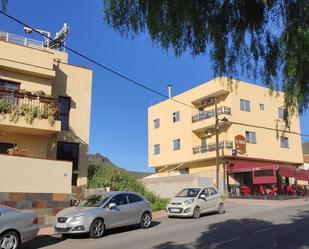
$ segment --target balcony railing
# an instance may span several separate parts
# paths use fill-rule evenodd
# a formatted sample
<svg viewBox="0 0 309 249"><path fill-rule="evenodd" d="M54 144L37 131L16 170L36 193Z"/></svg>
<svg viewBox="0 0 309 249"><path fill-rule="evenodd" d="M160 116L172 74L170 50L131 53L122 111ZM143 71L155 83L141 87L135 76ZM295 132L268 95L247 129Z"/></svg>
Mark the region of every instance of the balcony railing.
<svg viewBox="0 0 309 249"><path fill-rule="evenodd" d="M37 94L25 91L20 90L0 89L0 114L11 114L14 108L18 107L18 111L19 115L23 116L26 112L35 110L35 117L42 118L48 118L52 115L55 120L59 120L59 102L57 98L50 97L46 96L41 96Z"/></svg>
<svg viewBox="0 0 309 249"><path fill-rule="evenodd" d="M196 154L209 152L216 151L216 143L211 143L203 146L199 146L193 147L193 154ZM231 141L223 140L225 141L220 141L218 145L219 149L232 149L233 147L233 142Z"/></svg>
<svg viewBox="0 0 309 249"><path fill-rule="evenodd" d="M21 45L35 48L42 49L44 48L44 44L43 42L31 39L21 36L5 32L1 31L0 32L0 40L2 40L13 43Z"/></svg>
<svg viewBox="0 0 309 249"><path fill-rule="evenodd" d="M201 112L201 111L197 114L193 116L192 117L192 123L194 123L203 120L211 118L215 116L215 109L211 109L213 110L205 111ZM226 106L220 106L222 107L218 107L218 115L226 114L227 115L231 115L231 108Z"/></svg>

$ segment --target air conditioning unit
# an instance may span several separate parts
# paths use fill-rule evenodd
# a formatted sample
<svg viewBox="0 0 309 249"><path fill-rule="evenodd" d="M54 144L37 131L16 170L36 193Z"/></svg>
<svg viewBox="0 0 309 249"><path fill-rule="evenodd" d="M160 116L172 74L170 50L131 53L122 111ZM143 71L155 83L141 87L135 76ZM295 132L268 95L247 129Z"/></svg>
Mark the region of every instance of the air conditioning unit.
<svg viewBox="0 0 309 249"><path fill-rule="evenodd" d="M215 98L209 98L202 101L202 106L204 106L211 105L215 103Z"/></svg>
<svg viewBox="0 0 309 249"><path fill-rule="evenodd" d="M205 136L212 136L214 134L214 130L212 129L206 129L205 132Z"/></svg>

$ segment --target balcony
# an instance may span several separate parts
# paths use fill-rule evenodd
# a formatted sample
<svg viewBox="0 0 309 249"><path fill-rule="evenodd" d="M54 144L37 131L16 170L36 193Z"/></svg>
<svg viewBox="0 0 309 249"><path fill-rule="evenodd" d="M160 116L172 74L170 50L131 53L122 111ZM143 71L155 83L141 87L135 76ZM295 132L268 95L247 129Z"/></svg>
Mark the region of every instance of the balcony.
<svg viewBox="0 0 309 249"><path fill-rule="evenodd" d="M4 88L0 88L0 112L1 116L0 123L0 130L7 132L13 132L35 134L41 135L44 134L52 134L61 131L61 124L59 118L59 103L57 99L47 96L41 92L33 93L22 90L15 90Z"/></svg>
<svg viewBox="0 0 309 249"><path fill-rule="evenodd" d="M197 154L209 152L213 152L216 151L216 143L212 143L202 146L197 146L192 148L193 150L193 154ZM223 141L219 141L219 143L218 145L219 149L233 149L233 143L234 142L225 140Z"/></svg>
<svg viewBox="0 0 309 249"><path fill-rule="evenodd" d="M192 117L192 123L194 123L203 120L208 119L214 117L215 117L215 109L212 109L212 110L201 112L193 116ZM218 107L218 116L221 115L225 114L227 115L231 115L231 108L226 106L220 106L222 107Z"/></svg>

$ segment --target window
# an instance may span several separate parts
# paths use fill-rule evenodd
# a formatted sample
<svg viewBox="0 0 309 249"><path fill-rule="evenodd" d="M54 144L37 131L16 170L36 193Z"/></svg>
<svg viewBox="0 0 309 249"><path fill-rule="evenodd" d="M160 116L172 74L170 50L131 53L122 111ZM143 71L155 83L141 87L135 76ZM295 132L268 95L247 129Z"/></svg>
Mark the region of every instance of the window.
<svg viewBox="0 0 309 249"><path fill-rule="evenodd" d="M280 107L279 109L278 107L278 117L281 119L283 119L285 115L285 108Z"/></svg>
<svg viewBox="0 0 309 249"><path fill-rule="evenodd" d="M8 154L8 151L7 150L14 147L14 144L10 143L0 143L0 154Z"/></svg>
<svg viewBox="0 0 309 249"><path fill-rule="evenodd" d="M155 146L154 144L154 155L160 154L160 144L156 144Z"/></svg>
<svg viewBox="0 0 309 249"><path fill-rule="evenodd" d="M256 132L246 131L246 142L249 143L255 144L257 143L256 140Z"/></svg>
<svg viewBox="0 0 309 249"><path fill-rule="evenodd" d="M78 174L72 174L72 178L71 185L73 186L77 186Z"/></svg>
<svg viewBox="0 0 309 249"><path fill-rule="evenodd" d="M281 135L280 140L280 146L283 148L289 148L289 138L287 137L282 137Z"/></svg>
<svg viewBox="0 0 309 249"><path fill-rule="evenodd" d="M155 119L154 122L154 129L156 129L160 127L160 119Z"/></svg>
<svg viewBox="0 0 309 249"><path fill-rule="evenodd" d="M180 115L179 111L175 112L173 114L173 121L174 123L180 121Z"/></svg>
<svg viewBox="0 0 309 249"><path fill-rule="evenodd" d="M128 204L127 195L123 194L120 194L115 196L108 202L110 203L114 203L118 206L124 205Z"/></svg>
<svg viewBox="0 0 309 249"><path fill-rule="evenodd" d="M62 130L68 130L69 128L69 118L70 106L71 98L67 97L59 97L60 111L61 129Z"/></svg>
<svg viewBox="0 0 309 249"><path fill-rule="evenodd" d="M134 194L128 194L130 204L131 203L133 203L142 201L144 200L140 197Z"/></svg>
<svg viewBox="0 0 309 249"><path fill-rule="evenodd" d="M268 170L255 170L254 173L254 177L258 177L273 176L274 174L274 173L272 169Z"/></svg>
<svg viewBox="0 0 309 249"><path fill-rule="evenodd" d="M74 143L58 142L57 145L57 160L72 161L73 163L73 170L78 170L79 149L79 145L78 143Z"/></svg>
<svg viewBox="0 0 309 249"><path fill-rule="evenodd" d="M19 90L20 88L20 83L13 82L1 79L0 80L0 88L2 88L14 90Z"/></svg>
<svg viewBox="0 0 309 249"><path fill-rule="evenodd" d="M211 195L214 195L219 193L213 188L209 188L209 191Z"/></svg>
<svg viewBox="0 0 309 249"><path fill-rule="evenodd" d="M264 104L261 103L260 106L260 110L265 110Z"/></svg>
<svg viewBox="0 0 309 249"><path fill-rule="evenodd" d="M207 189L203 189L200 194L199 197L200 199L201 195L209 196L209 193Z"/></svg>
<svg viewBox="0 0 309 249"><path fill-rule="evenodd" d="M240 109L243 111L251 112L249 111L251 111L250 106L250 101L246 100L240 99Z"/></svg>
<svg viewBox="0 0 309 249"><path fill-rule="evenodd" d="M173 141L173 147L174 151L179 150L180 150L180 139L176 139L174 140Z"/></svg>
<svg viewBox="0 0 309 249"><path fill-rule="evenodd" d="M189 168L182 168L178 170L181 175L189 174Z"/></svg>

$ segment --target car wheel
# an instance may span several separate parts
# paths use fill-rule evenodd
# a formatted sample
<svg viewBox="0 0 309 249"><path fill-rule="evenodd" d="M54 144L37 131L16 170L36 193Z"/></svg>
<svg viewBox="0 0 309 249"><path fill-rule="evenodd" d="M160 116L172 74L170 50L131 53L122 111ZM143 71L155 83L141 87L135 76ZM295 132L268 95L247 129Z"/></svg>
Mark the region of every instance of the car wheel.
<svg viewBox="0 0 309 249"><path fill-rule="evenodd" d="M0 241L0 248L3 249L17 249L19 247L20 243L20 238L18 234L16 232L12 231L7 231L9 232L5 232L2 236L1 234Z"/></svg>
<svg viewBox="0 0 309 249"><path fill-rule="evenodd" d="M105 227L104 223L102 219L97 219L95 220L94 220L90 228L89 236L92 238L98 238L102 237L105 231Z"/></svg>
<svg viewBox="0 0 309 249"><path fill-rule="evenodd" d="M200 208L199 207L195 207L193 213L193 218L195 219L199 219L200 217Z"/></svg>
<svg viewBox="0 0 309 249"><path fill-rule="evenodd" d="M143 214L141 218L140 227L144 229L147 228L149 228L151 226L151 222L152 220L151 215L147 212L143 213Z"/></svg>
<svg viewBox="0 0 309 249"><path fill-rule="evenodd" d="M217 210L218 214L224 214L225 212L223 203L220 203L218 207L218 212Z"/></svg>

